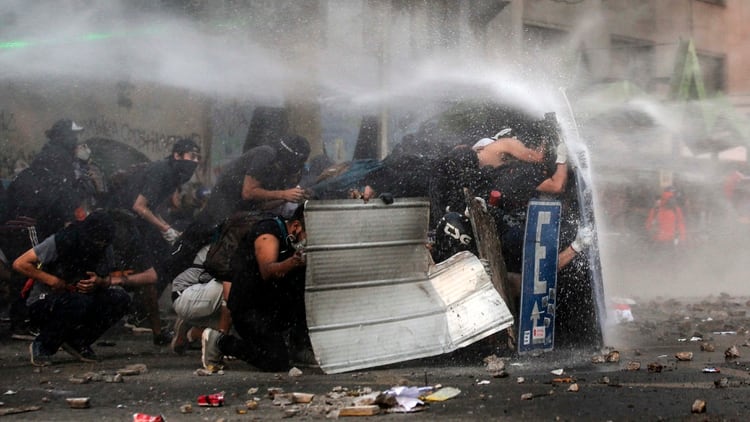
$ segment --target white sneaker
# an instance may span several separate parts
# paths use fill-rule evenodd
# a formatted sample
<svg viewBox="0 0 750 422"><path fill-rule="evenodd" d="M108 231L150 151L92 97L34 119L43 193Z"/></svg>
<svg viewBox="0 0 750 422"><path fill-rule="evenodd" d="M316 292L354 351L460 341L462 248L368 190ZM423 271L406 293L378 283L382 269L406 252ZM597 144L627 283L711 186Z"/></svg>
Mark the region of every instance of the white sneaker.
<svg viewBox="0 0 750 422"><path fill-rule="evenodd" d="M223 368L224 364L222 360L222 354L218 346L218 341L224 335L220 332L210 328L205 328L201 336L202 356L202 363L204 368L209 371L214 372Z"/></svg>

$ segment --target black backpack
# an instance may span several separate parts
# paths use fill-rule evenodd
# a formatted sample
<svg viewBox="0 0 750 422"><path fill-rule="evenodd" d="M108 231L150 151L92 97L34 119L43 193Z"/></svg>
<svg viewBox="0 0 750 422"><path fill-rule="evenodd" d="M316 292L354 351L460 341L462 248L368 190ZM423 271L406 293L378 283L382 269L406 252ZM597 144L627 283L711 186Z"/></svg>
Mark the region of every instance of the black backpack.
<svg viewBox="0 0 750 422"><path fill-rule="evenodd" d="M217 279L223 281L230 281L232 277L231 261L240 243L244 237L259 221L267 219L276 219L282 224L276 216L267 212L257 211L247 211L236 213L224 221L221 226L219 236L217 241L211 244L204 263L204 268Z"/></svg>

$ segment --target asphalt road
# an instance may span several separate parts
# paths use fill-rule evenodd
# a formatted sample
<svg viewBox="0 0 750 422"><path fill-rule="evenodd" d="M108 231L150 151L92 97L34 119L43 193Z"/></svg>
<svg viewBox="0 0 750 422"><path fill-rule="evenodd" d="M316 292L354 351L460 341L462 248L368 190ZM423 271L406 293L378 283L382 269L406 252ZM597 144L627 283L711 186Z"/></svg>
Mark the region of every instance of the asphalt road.
<svg viewBox="0 0 750 422"><path fill-rule="evenodd" d="M101 339L115 345L94 347L103 361L85 365L60 351L53 366L40 369L29 365L28 342L10 339L7 324L0 327L0 411L34 405L40 409L1 417L3 421L30 420L80 421L89 420L132 421L134 412L164 416L167 421L239 421L289 418L303 420L336 418L338 409L367 395L399 385L415 386L438 385L460 389L460 394L446 401L429 403L421 412L402 414L384 413L368 417L337 417L348 419L416 421L429 420L558 420L585 421L665 420L750 420L750 377L748 373L750 348L745 347L750 319L746 315L747 299L723 296L693 301L660 300L633 305L634 322L612 326L607 335L608 350L557 351L537 356L508 356L505 378L492 377L481 359L492 352L492 346L477 345L453 354L354 373L327 375L314 368L301 368L302 375L260 372L234 360L222 375L201 376L194 373L200 366L200 350L193 350L182 356L172 355L167 347L153 346L150 335L134 334L117 326ZM131 364L144 364L148 372L123 377L121 384L98 381L79 383L85 373L113 374ZM315 395L310 404L281 404L284 396L278 395L275 404L268 391L274 389ZM197 396L224 391L225 406L213 408L198 407ZM616 349L621 356L618 362L593 363L592 358ZM89 397L90 408L70 409L66 398ZM695 400L706 401L706 413L691 413ZM725 351L734 344L741 356L727 361ZM674 356L680 352L693 352L692 361L678 361ZM246 401L257 399L257 409L246 410ZM714 345L715 351L700 351L703 342ZM706 367L717 367L721 373L703 373ZM654 368L661 364L662 372L648 371L649 364ZM636 361L641 365L640 370L628 370ZM192 413L182 413L186 404L191 404ZM695 335L703 335L703 341L690 341ZM579 391L569 391L573 381ZM563 369L562 376L550 371Z"/></svg>

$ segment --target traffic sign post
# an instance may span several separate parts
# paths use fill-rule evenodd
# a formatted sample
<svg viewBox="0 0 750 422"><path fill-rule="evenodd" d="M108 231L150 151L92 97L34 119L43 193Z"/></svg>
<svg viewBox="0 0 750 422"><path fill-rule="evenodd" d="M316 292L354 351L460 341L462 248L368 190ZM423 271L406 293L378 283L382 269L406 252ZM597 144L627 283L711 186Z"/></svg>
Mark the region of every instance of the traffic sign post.
<svg viewBox="0 0 750 422"><path fill-rule="evenodd" d="M552 351L554 344L554 336L557 272L561 207L560 201L530 200L528 207L524 241L520 313L518 321L519 333L518 349L519 355L533 351Z"/></svg>

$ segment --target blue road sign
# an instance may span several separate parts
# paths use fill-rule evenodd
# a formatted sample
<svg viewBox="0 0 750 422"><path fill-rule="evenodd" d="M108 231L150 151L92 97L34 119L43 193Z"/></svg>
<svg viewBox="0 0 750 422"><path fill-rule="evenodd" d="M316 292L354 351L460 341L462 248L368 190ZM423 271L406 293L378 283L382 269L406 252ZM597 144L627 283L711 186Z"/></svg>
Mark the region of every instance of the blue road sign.
<svg viewBox="0 0 750 422"><path fill-rule="evenodd" d="M561 207L560 201L531 200L528 205L523 254L521 302L518 324L519 330L518 351L521 355L535 350L548 351L553 350L555 317L557 272Z"/></svg>

